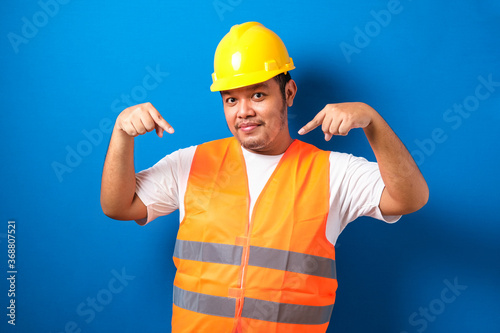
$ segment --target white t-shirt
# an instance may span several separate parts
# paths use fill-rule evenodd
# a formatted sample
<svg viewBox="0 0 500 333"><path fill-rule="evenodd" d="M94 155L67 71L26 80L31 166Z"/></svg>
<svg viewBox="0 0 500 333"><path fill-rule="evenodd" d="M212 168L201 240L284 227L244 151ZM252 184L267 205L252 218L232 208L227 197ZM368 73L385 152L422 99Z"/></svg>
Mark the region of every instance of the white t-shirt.
<svg viewBox="0 0 500 333"><path fill-rule="evenodd" d="M396 222L401 216L383 216L379 208L379 204L382 192L385 186L381 177L377 163L369 162L365 159L360 157L355 157L350 154L330 152L330 207L326 229L326 237L334 246L339 235L348 223L360 216L369 216L390 223ZM173 152L166 156L152 167L136 174L136 193L147 207L147 218L135 221L142 226L160 216L167 215L179 208L181 222L184 216L184 197L186 190L192 161L196 150L196 145ZM242 150L246 165L250 195L250 215L258 197L277 165L282 155L265 155L253 153L243 148Z"/></svg>

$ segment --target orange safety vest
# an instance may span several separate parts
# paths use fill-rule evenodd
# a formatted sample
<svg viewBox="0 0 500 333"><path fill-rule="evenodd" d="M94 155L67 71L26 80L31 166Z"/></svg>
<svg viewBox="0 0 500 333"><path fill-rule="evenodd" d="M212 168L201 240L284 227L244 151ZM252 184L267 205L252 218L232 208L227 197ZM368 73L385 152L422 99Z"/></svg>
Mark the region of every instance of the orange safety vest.
<svg viewBox="0 0 500 333"><path fill-rule="evenodd" d="M185 216L180 225L174 252L174 262L177 268L173 291L172 333L195 332L221 333L229 332L262 333L293 332L326 333L333 307L337 287L334 246L327 240L325 232L329 206L329 153L296 139L284 154L256 202L251 218L249 214L249 193L245 163L239 142L233 137L201 144L197 147L191 167L185 198Z"/></svg>

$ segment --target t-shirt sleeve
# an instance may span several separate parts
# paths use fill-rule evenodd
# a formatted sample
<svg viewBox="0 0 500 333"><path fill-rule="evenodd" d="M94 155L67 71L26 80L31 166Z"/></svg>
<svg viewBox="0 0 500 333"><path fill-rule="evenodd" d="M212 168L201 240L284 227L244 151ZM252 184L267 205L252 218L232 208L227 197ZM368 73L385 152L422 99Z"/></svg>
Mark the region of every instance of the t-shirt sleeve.
<svg viewBox="0 0 500 333"><path fill-rule="evenodd" d="M381 212L379 206L381 196L385 186L379 170L378 164L374 162L370 162L361 157L356 157L350 154L332 152L330 157L331 179L331 203L330 213L335 215L333 217L338 219L339 232L350 222L361 216L369 216L390 223L398 221L401 216L384 216Z"/></svg>
<svg viewBox="0 0 500 333"><path fill-rule="evenodd" d="M189 172L195 149L195 146L176 151L171 154L164 157L153 166L136 174L136 192L138 196L147 208L147 218L135 221L140 225L144 225L160 216L168 215L179 208L179 180L185 176L181 173Z"/></svg>

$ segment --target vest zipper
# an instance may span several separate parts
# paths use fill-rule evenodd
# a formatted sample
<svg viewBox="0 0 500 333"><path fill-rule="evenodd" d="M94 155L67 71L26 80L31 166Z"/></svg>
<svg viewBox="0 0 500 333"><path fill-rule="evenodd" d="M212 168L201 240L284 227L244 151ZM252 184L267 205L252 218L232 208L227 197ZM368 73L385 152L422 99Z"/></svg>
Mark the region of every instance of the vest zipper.
<svg viewBox="0 0 500 333"><path fill-rule="evenodd" d="M246 169L246 163L243 154L240 147L240 157L243 163L247 177L247 210L248 222L245 236L246 240L246 244L243 248L243 255L242 253L243 262L241 266L241 277L239 285L239 288L243 290L244 285L244 281L248 264L249 251L250 243L250 235L253 218L255 212L255 208L258 206L260 199L265 192L268 186L270 181L274 176L278 169L281 165L283 160L283 155L280 160L278 164L265 185L260 194L255 201L254 208L250 216L250 191L248 181L248 173ZM241 297L237 299L236 304L237 312L236 310L235 322L236 324L234 328L232 333L240 333L242 328L241 327L241 322L240 320L244 303L244 292L242 291ZM296 141L294 140L290 146Z"/></svg>
<svg viewBox="0 0 500 333"><path fill-rule="evenodd" d="M249 253L250 239L250 235L251 227L253 216L253 211L251 217L250 210L250 191L248 181L248 176L247 177L247 213L248 219L245 234L245 239L246 243L243 248L242 258L241 273L241 277L239 283L239 288L242 290L241 297L237 299L236 305L237 309L235 319L236 324L233 330L233 333L240 333L242 328L240 318L241 318L244 302L244 280L245 280L248 263ZM245 174L248 175L245 160L242 152L240 149L240 157L243 163L245 170Z"/></svg>
<svg viewBox="0 0 500 333"><path fill-rule="evenodd" d="M239 288L243 290L244 288L244 281L246 276L246 272L248 264L249 252L249 241L251 226L252 217L250 215L250 202L248 198L250 198L249 190L247 184L247 192L248 190L247 199L247 210L249 218L247 223L245 235L246 243L243 249L242 258L241 273L241 277L239 283ZM241 318L242 311L244 303L244 293L242 293L241 297L237 299L237 305L236 303L237 308L236 315L236 322L239 323L239 319ZM238 324L236 328L235 327L237 333L240 325Z"/></svg>

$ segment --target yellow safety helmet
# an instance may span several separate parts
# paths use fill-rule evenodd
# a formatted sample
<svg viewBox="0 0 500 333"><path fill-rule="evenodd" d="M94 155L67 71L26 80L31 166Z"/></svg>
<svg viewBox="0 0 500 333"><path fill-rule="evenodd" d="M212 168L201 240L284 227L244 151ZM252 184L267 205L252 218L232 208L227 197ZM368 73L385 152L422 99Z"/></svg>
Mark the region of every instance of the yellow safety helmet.
<svg viewBox="0 0 500 333"><path fill-rule="evenodd" d="M216 50L214 60L214 72L212 75L213 83L210 87L211 91L217 91L234 89L266 81L281 73L285 73L295 68L292 58L290 57L284 44L277 34L257 22L247 22L245 23L233 26L220 42Z"/></svg>

